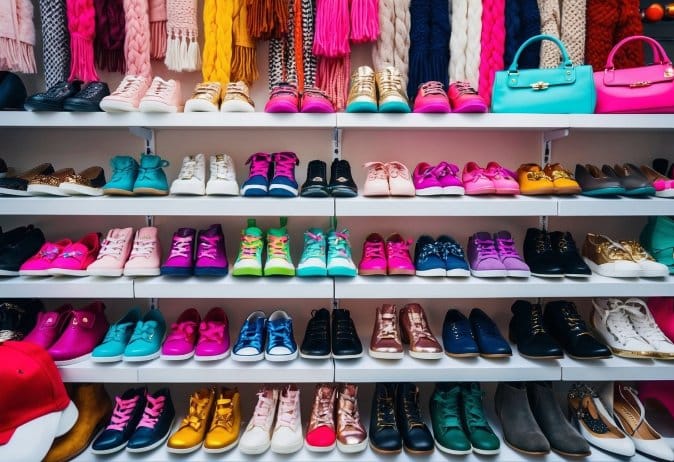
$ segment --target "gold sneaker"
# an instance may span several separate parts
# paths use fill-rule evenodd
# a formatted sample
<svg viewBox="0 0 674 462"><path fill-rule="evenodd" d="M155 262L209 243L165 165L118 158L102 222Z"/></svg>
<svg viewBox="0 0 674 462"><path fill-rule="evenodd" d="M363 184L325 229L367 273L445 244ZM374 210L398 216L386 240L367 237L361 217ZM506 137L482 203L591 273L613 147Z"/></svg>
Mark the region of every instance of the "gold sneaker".
<svg viewBox="0 0 674 462"><path fill-rule="evenodd" d="M195 89L191 98L185 103L184 112L217 112L220 105L222 93L222 85L218 82L203 82L196 85Z"/></svg>
<svg viewBox="0 0 674 462"><path fill-rule="evenodd" d="M375 113L378 111L376 95L375 75L373 69L368 66L361 66L351 75L351 86L347 102L346 112L351 113Z"/></svg>
<svg viewBox="0 0 674 462"><path fill-rule="evenodd" d="M386 113L407 113L411 112L409 102L402 81L402 77L399 70L392 66L388 66L376 74L376 81L379 94L379 112Z"/></svg>
<svg viewBox="0 0 674 462"><path fill-rule="evenodd" d="M242 81L238 81L229 83L220 109L221 112L255 112L254 102L249 95L249 87Z"/></svg>
<svg viewBox="0 0 674 462"><path fill-rule="evenodd" d="M593 272L603 276L612 277L639 277L641 273L641 268L639 263L635 262L628 250L618 243L603 235L588 233L582 247L582 256L584 260Z"/></svg>

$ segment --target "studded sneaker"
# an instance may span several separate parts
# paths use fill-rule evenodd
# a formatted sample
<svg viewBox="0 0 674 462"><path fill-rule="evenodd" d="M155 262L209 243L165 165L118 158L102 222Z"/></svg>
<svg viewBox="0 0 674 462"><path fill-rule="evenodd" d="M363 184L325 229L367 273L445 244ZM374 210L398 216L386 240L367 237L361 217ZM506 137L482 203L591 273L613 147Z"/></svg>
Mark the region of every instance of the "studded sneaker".
<svg viewBox="0 0 674 462"><path fill-rule="evenodd" d="M179 176L172 183L170 189L170 194L193 195L205 195L205 161L204 154L200 153L194 156L184 156Z"/></svg>
<svg viewBox="0 0 674 462"><path fill-rule="evenodd" d="M234 164L232 158L226 154L215 154L210 157L210 176L205 189L206 195L224 195L235 196L239 195L239 186L236 179L236 173Z"/></svg>
<svg viewBox="0 0 674 462"><path fill-rule="evenodd" d="M249 95L249 87L242 81L238 81L236 82L230 82L227 87L225 93L220 109L221 112L255 112L255 106L253 101Z"/></svg>

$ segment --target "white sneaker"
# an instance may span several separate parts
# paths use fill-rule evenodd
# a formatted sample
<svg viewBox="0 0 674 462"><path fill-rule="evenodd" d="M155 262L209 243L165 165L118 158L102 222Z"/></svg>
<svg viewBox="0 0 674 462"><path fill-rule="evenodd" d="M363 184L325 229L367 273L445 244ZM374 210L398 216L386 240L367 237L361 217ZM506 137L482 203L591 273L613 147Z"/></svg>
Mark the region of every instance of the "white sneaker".
<svg viewBox="0 0 674 462"><path fill-rule="evenodd" d="M242 81L230 82L227 87L220 109L221 112L255 112L254 101L250 98L248 86Z"/></svg>
<svg viewBox="0 0 674 462"><path fill-rule="evenodd" d="M272 426L277 406L279 395L278 389L266 387L257 392L258 400L253 415L239 441L239 448L242 453L247 454L262 454L270 447Z"/></svg>
<svg viewBox="0 0 674 462"><path fill-rule="evenodd" d="M271 441L271 450L276 453L283 454L290 454L299 451L304 445L302 428L301 424L300 401L300 393L296 386L290 385L282 390L279 400L279 405L276 422Z"/></svg>
<svg viewBox="0 0 674 462"><path fill-rule="evenodd" d="M631 320L631 313L640 316L641 312L639 306L628 305L619 299L614 298L592 299L594 309L591 319L592 326L601 339L608 345L616 356L635 358L652 357L657 357L658 353L653 346L646 341L637 331Z"/></svg>
<svg viewBox="0 0 674 462"><path fill-rule="evenodd" d="M653 277L667 277L669 273L669 270L667 266L656 261L643 247L639 242L635 241L621 240L619 242L622 247L627 250L632 258L640 267L640 272L639 276L648 278Z"/></svg>
<svg viewBox="0 0 674 462"><path fill-rule="evenodd" d="M205 161L203 153L195 156L185 156L182 165L178 178L173 181L170 190L170 194L201 195L205 195Z"/></svg>
<svg viewBox="0 0 674 462"><path fill-rule="evenodd" d="M231 157L226 154L218 154L210 156L210 177L206 185L206 195L239 195L239 186L236 179L236 171Z"/></svg>
<svg viewBox="0 0 674 462"><path fill-rule="evenodd" d="M649 308L643 300L636 298L625 299L624 304L629 307L628 316L635 330L656 352L655 357L663 359L674 359L674 345L660 329L654 319Z"/></svg>

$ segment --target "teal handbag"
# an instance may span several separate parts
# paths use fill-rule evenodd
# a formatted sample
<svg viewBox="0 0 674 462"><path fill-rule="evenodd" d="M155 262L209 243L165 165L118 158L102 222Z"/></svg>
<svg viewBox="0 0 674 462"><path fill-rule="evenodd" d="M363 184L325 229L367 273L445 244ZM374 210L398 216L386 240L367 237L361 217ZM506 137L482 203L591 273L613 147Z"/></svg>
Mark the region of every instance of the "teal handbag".
<svg viewBox="0 0 674 462"><path fill-rule="evenodd" d="M498 113L552 113L559 114L582 113L594 113L596 98L592 67L588 65L574 66L562 42L553 36L547 35L537 35L526 40L516 52L513 62L507 70L496 72L493 87L491 107L491 112ZM518 69L518 60L522 50L532 43L544 40L551 40L560 48L563 60L559 67L553 68L527 69Z"/></svg>

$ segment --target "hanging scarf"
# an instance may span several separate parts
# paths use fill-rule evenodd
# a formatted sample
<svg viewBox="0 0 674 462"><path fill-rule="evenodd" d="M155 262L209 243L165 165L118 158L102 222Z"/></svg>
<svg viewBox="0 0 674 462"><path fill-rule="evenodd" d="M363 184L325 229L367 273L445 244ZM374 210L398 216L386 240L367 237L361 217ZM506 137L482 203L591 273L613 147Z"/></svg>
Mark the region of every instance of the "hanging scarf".
<svg viewBox="0 0 674 462"><path fill-rule="evenodd" d="M204 82L220 82L224 88L230 82L232 50L232 29L233 2L229 0L205 0L203 15L205 37L202 62L202 72Z"/></svg>
<svg viewBox="0 0 674 462"><path fill-rule="evenodd" d="M147 0L123 0L124 4L125 18L125 45L124 45L127 74L132 75L150 77L152 73L150 59L150 35L148 5Z"/></svg>
<svg viewBox="0 0 674 462"><path fill-rule="evenodd" d="M194 71L198 69L200 65L200 53L198 41L197 6L196 0L167 0L167 36L168 40L165 61L166 66L169 70L180 71Z"/></svg>
<svg viewBox="0 0 674 462"><path fill-rule="evenodd" d="M95 50L96 63L97 67L110 72L125 72L125 67L124 54L125 24L123 0L94 0L94 4L96 13L96 27Z"/></svg>
<svg viewBox="0 0 674 462"><path fill-rule="evenodd" d="M314 10L312 0L290 0L289 5L287 27L288 33L279 39L271 39L269 47L269 89L282 82L289 82L297 85L298 91L302 91L305 86L315 86L317 71L316 57L312 51L315 45L314 36Z"/></svg>
<svg viewBox="0 0 674 462"><path fill-rule="evenodd" d="M41 21L42 49L46 88L50 88L59 82L66 80L69 73L70 65L70 54L69 37L67 27L66 7L65 0L40 0L39 5Z"/></svg>
<svg viewBox="0 0 674 462"><path fill-rule="evenodd" d="M165 57L167 45L167 17L166 0L149 0L149 7L150 34L151 40L150 53L152 59L162 59Z"/></svg>
<svg viewBox="0 0 674 462"><path fill-rule="evenodd" d="M343 109L346 103L350 70L350 45L349 40L351 23L348 0L317 0L316 21L313 51L318 59L317 80L317 86L329 96L338 111Z"/></svg>
<svg viewBox="0 0 674 462"><path fill-rule="evenodd" d="M376 41L379 35L378 0L352 0L350 4L350 40L354 43L363 43Z"/></svg>
<svg viewBox="0 0 674 462"><path fill-rule="evenodd" d="M282 38L288 31L288 0L248 0L248 30L252 38L265 40Z"/></svg>
<svg viewBox="0 0 674 462"><path fill-rule="evenodd" d="M86 82L95 81L99 80L95 67L94 56L94 39L96 30L95 11L93 0L67 0L66 4L67 8L68 28L70 33L71 59L70 74L67 80L82 80Z"/></svg>
<svg viewBox="0 0 674 462"><path fill-rule="evenodd" d="M0 70L7 70L28 73L36 73L36 66L34 54L35 36L35 29L33 23L33 6L30 0L1 0L0 5Z"/></svg>
<svg viewBox="0 0 674 462"><path fill-rule="evenodd" d="M244 81L249 86L259 78L256 59L256 43L249 33L247 28L248 8L245 0L234 0L233 34L234 46L232 55L231 76L231 81Z"/></svg>

